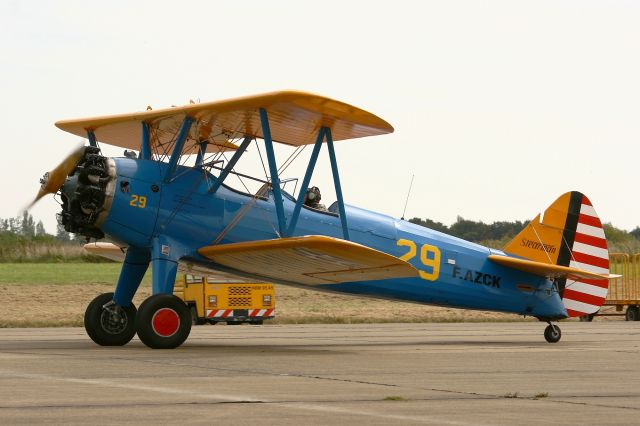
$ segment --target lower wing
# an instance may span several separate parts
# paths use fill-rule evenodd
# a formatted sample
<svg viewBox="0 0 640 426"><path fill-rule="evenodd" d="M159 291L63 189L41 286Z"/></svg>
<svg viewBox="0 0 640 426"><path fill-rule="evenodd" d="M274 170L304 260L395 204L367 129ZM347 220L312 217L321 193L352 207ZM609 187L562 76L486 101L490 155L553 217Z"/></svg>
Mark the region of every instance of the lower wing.
<svg viewBox="0 0 640 426"><path fill-rule="evenodd" d="M203 256L231 271L262 277L267 281L277 281L313 285L388 279L394 278L417 277L419 271L408 263L393 256L359 244L331 237L311 235L307 236L226 244L202 247L197 251Z"/></svg>

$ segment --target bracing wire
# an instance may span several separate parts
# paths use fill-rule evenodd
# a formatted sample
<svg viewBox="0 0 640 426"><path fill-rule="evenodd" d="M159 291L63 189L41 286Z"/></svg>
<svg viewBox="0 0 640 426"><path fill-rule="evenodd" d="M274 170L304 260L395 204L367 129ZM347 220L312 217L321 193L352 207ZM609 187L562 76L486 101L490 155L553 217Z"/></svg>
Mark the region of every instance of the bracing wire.
<svg viewBox="0 0 640 426"><path fill-rule="evenodd" d="M296 148L296 149L283 164L279 170L278 171L279 175L285 172L288 167L292 164L305 149L308 145L302 145L297 147Z"/></svg>
<svg viewBox="0 0 640 426"><path fill-rule="evenodd" d="M265 176L265 180L269 180L269 177L265 167L264 160L261 153L260 147L258 143L257 139L255 139L256 145L257 150L260 158L261 163Z"/></svg>

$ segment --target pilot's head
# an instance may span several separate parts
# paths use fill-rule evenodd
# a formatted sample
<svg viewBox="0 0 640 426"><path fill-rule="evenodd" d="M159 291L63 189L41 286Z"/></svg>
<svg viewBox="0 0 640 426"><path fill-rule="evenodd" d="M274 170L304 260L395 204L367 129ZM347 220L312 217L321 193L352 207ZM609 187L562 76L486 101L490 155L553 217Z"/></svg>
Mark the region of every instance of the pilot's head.
<svg viewBox="0 0 640 426"><path fill-rule="evenodd" d="M319 188L314 186L315 187L308 188L306 195L306 201L311 204L316 204L320 202L321 198L321 194Z"/></svg>

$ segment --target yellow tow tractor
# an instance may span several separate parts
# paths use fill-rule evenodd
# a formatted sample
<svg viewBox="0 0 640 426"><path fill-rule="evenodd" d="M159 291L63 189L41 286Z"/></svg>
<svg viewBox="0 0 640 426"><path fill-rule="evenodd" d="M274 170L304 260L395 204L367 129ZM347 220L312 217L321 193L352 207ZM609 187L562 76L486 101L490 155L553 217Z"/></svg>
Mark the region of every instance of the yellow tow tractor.
<svg viewBox="0 0 640 426"><path fill-rule="evenodd" d="M261 283L231 283L209 282L208 277L185 274L177 277L174 288L174 294L182 299L190 308L194 325L199 325L207 323L214 324L225 322L229 325L238 325L244 323L259 325L265 320L273 319L275 315L275 293L273 284Z"/></svg>

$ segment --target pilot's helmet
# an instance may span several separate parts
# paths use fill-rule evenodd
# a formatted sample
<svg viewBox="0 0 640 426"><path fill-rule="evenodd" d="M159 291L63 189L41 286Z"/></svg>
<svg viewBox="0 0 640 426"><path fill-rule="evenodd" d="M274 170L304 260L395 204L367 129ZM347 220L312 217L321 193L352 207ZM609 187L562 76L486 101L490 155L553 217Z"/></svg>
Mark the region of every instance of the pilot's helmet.
<svg viewBox="0 0 640 426"><path fill-rule="evenodd" d="M321 199L321 194L319 188L314 186L308 189L307 192L306 197L307 195L307 200L314 202L319 202Z"/></svg>

